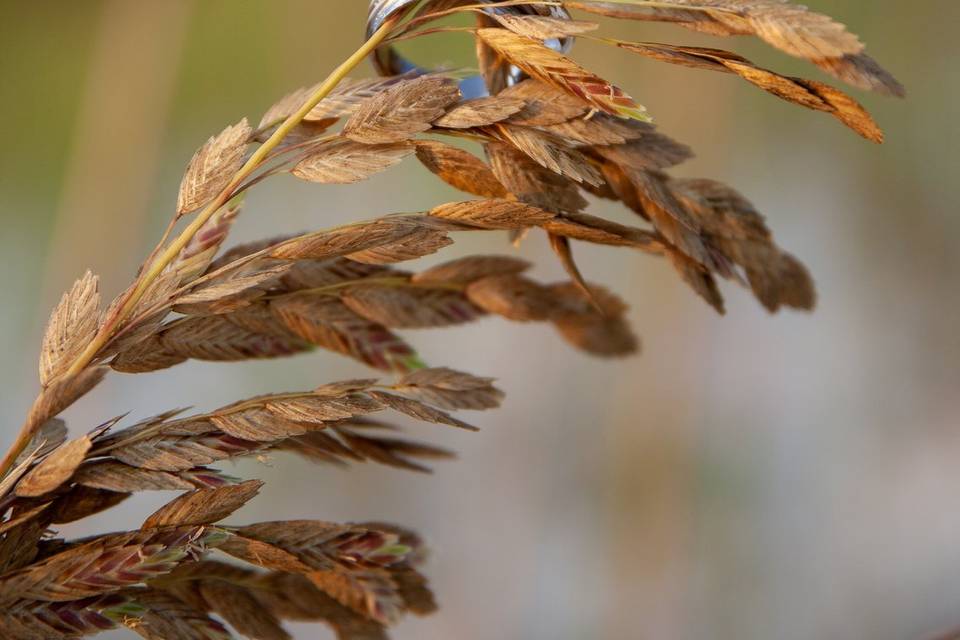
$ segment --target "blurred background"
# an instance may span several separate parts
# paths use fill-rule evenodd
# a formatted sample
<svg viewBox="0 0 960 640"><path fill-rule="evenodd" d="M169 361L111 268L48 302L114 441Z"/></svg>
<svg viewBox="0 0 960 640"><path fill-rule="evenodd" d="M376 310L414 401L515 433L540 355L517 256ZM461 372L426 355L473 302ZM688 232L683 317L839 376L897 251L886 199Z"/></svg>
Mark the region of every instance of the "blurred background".
<svg viewBox="0 0 960 640"><path fill-rule="evenodd" d="M820 301L816 313L768 315L745 291L727 285L728 314L719 318L683 285L665 262L627 251L577 246L581 266L590 279L608 284L627 299L645 351L631 360L598 361L574 351L548 328L490 320L451 330L406 333L429 362L496 377L509 396L502 411L466 416L484 429L477 434L411 424L412 435L457 450L460 457L425 477L370 465L340 470L281 456L243 463L234 471L267 479L263 493L235 521L306 517L334 520L389 519L424 531L434 552L427 568L443 608L436 616L402 622L396 638L659 639L928 639L960 626L960 221L956 191L960 170L959 4L953 0L810 0L850 26L909 88L906 102L859 94L888 134L883 147L861 140L831 118L781 102L731 77L662 65L582 42L573 50L577 59L621 84L647 106L665 132L693 146L699 156L676 173L718 178L739 187L764 212L781 245L805 260L818 282ZM137 0L13 2L0 1L0 259L1 445L9 443L37 388L36 353L50 307L86 267L100 274L107 297L120 291L157 238L172 210L182 169L203 140L246 115L253 120L282 93L320 79L360 43L366 6L361 0ZM134 419L176 406L214 407L255 393L302 388L369 372L340 356L319 352L284 361L231 365L192 363L147 376L115 376L66 414L74 434L125 411ZM233 241L425 208L458 196L412 161L359 187L321 187L281 177L253 191ZM780 71L820 78L818 71L752 41L714 39L680 29L635 23L607 26L618 37L731 48ZM134 527L169 495L140 495L99 519L69 528L68 534ZM472 45L461 35L417 43L411 52L435 62L469 63ZM499 234L471 235L425 264L470 253L514 251ZM563 275L541 237L520 248L547 280ZM591 211L629 222L614 206L598 203ZM298 638L328 637L322 628L299 626Z"/></svg>

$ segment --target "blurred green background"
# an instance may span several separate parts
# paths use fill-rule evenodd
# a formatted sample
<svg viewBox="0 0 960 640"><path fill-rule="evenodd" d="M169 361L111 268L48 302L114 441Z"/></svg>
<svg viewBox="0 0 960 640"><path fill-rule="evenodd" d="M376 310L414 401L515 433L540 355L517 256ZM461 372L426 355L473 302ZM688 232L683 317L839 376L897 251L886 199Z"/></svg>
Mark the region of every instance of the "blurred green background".
<svg viewBox="0 0 960 640"><path fill-rule="evenodd" d="M236 518L393 519L425 532L434 551L428 568L443 608L437 616L404 621L397 638L658 639L925 639L960 625L960 222L956 192L960 169L959 4L954 0L810 0L860 33L874 55L908 86L906 102L859 94L887 132L888 143L875 147L824 116L779 101L733 78L660 65L587 43L577 44L575 58L621 84L648 107L664 131L693 146L699 155L678 173L716 177L738 186L766 214L780 244L804 259L818 282L821 303L816 313L769 316L743 291L727 286L729 312L721 319L684 287L664 262L625 251L577 247L588 278L608 284L630 301L632 322L645 341L642 357L602 362L576 353L543 326L521 326L491 319L470 327L408 334L429 362L498 377L509 398L502 411L468 417L485 428L477 435L412 425L411 433L461 452L429 477L368 466L339 471L280 456L238 466L268 481L263 494ZM0 267L2 278L0 401L3 445L9 442L37 387L34 359L49 309L85 267L100 273L108 296L120 291L167 221L184 164L205 138L244 116L254 119L282 93L320 79L360 43L366 4L359 0L109 0L0 2ZM115 376L66 415L75 432L129 410L135 418L176 406L209 408L262 391L301 388L367 371L337 356L321 352L281 362L223 365L192 363L148 376ZM412 162L359 187L326 188L278 178L253 193L234 240L316 228L396 211L417 211L459 196ZM619 37L729 47L777 70L820 78L819 72L750 40L719 40L663 25L607 24ZM120 509L68 530L70 534L134 526L168 496L137 496ZM413 45L421 58L463 65L472 47L461 35ZM466 238L432 261L473 252L513 252L497 233ZM537 237L519 249L546 279L562 276L544 241ZM298 638L326 637L324 631L301 625ZM592 211L629 221L611 204Z"/></svg>

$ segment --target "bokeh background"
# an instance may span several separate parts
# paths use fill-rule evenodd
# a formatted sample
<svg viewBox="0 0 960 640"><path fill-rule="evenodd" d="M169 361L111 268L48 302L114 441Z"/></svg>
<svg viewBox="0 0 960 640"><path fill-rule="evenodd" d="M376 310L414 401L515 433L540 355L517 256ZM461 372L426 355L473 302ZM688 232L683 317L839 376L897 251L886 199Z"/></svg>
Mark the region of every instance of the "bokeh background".
<svg viewBox="0 0 960 640"><path fill-rule="evenodd" d="M501 411L468 417L484 428L478 435L413 425L410 433L460 452L427 477L367 465L340 471L281 456L236 470L268 480L263 494L234 520L310 517L336 520L391 519L425 531L434 551L428 568L443 608L438 615L402 622L395 637L433 639L926 639L960 626L960 214L956 192L960 170L959 4L953 0L813 0L809 3L851 25L910 90L906 102L859 94L886 130L888 142L874 147L823 115L799 110L730 77L656 64L580 42L574 57L616 80L645 104L665 131L696 148L698 156L678 173L716 177L738 186L764 211L781 244L804 259L818 281L820 302L816 313L768 315L743 291L727 285L729 314L719 317L682 285L665 262L626 251L578 247L581 265L591 279L609 284L630 302L632 322L645 341L642 356L601 362L575 352L544 326L520 326L493 319L463 328L409 334L429 362L498 377L509 398ZM9 443L36 389L35 356L49 309L85 267L100 273L106 294L118 293L159 234L173 206L181 170L202 140L245 115L254 119L283 92L317 81L360 43L366 3L359 0L105 0L23 2L0 1L0 346L0 444ZM232 365L192 363L148 376L115 376L66 415L75 433L125 411L139 418L177 405L210 408L259 392L300 388L368 372L341 357L320 352L285 361ZM411 162L359 187L326 188L280 178L253 192L234 240L321 227L396 211L417 211L458 196ZM621 37L729 47L777 69L820 78L817 71L754 42L713 39L680 29L636 23L610 26ZM134 526L169 496L141 496L69 533ZM462 36L428 40L413 49L430 60L465 64L472 48ZM470 253L514 251L497 233L465 238L433 261ZM520 249L545 279L562 276L544 241L538 237ZM298 638L328 637L322 628L300 626ZM609 204L593 211L629 220Z"/></svg>

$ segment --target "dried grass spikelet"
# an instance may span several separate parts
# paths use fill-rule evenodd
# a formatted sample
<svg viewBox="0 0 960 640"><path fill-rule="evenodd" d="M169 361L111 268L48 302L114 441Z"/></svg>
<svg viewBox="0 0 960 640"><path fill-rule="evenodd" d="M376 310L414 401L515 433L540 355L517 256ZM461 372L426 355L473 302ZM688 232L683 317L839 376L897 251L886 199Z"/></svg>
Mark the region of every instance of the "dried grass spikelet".
<svg viewBox="0 0 960 640"><path fill-rule="evenodd" d="M434 76L426 76L400 83L365 101L344 125L344 135L353 140L367 144L381 144L405 141L416 134L430 129L434 121L443 116L447 108L458 101L460 93L455 80Z"/></svg>
<svg viewBox="0 0 960 640"><path fill-rule="evenodd" d="M687 67L735 74L765 91L790 102L812 109L829 113L862 136L874 142L882 142L883 134L874 120L858 102L826 84L814 81L787 77L757 66L743 57L721 50L692 47L680 47L651 43L636 43L622 42L617 45L632 52L658 60Z"/></svg>
<svg viewBox="0 0 960 640"><path fill-rule="evenodd" d="M476 427L451 412L497 408L504 396L491 379L423 362L414 345L415 329L462 326L487 316L550 325L571 347L598 357L622 357L640 349L623 299L590 278L590 264L577 264L578 243L624 248L667 259L691 290L722 314L721 279L746 287L766 310L811 309L817 300L812 278L801 262L777 244L762 215L736 190L715 180L671 177L669 170L693 156L691 150L650 125L642 108L621 90L542 41L576 35L672 64L734 74L778 97L831 115L869 140L882 141L881 130L858 102L827 84L778 74L724 50L595 37L596 22L558 19L547 7L507 0L496 13L479 12L475 36L479 65L492 95L463 101L454 75L439 73L346 81L342 75L385 39L413 37L440 15L480 8L457 0L433 0L393 19L324 83L292 92L268 108L254 131L245 119L211 138L196 152L185 171L167 241L150 253L133 283L103 309L96 275L85 273L56 306L41 344L39 393L0 468L0 635L15 640L78 638L121 626L152 640L226 640L235 632L250 638L289 639L284 621L320 621L343 640L382 640L402 614L432 614L437 605L420 568L426 555L420 536L393 524L301 520L238 524L225 523L260 492L263 482L232 477L217 466L225 460L271 456L340 466L368 462L423 473L452 452L403 437L389 416L473 431ZM198 414L173 409L120 428L117 417L70 439L59 413L96 387L109 370L133 374L173 367L192 359L226 362L293 356L317 349L347 356L391 377L323 383L310 390L261 395ZM665 22L718 35L753 35L860 88L902 96L902 86L865 53L859 39L830 18L780 0L576 0L561 6L616 18ZM250 188L279 173L322 185L365 181L411 157L447 184L474 197L411 212L224 248ZM428 269L400 264L445 250L462 232L507 232L517 243L530 234L544 234L569 278L546 284L529 277L527 261L508 255L446 256ZM65 540L58 527L113 508L139 490L179 493L131 531ZM588 214L589 197L618 201L637 216L633 225ZM512 64L530 76L510 84Z"/></svg>
<svg viewBox="0 0 960 640"><path fill-rule="evenodd" d="M209 139L196 153L190 163L182 180L178 197L177 214L184 214L194 210L213 199L228 183L242 163L246 144L253 130L244 118L239 124L228 127L218 135Z"/></svg>
<svg viewBox="0 0 960 640"><path fill-rule="evenodd" d="M544 46L540 42L505 29L484 28L478 30L478 36L486 45L532 76L584 100L593 107L611 114L646 119L645 109L621 90L580 66L568 58Z"/></svg>
<svg viewBox="0 0 960 640"><path fill-rule="evenodd" d="M51 316L42 343L40 357L40 379L42 384L46 386L65 370L91 338L98 328L100 317L100 300L98 278L88 271L63 297Z"/></svg>
<svg viewBox="0 0 960 640"><path fill-rule="evenodd" d="M395 165L414 152L414 146L404 141L399 141L373 145L365 144L347 139L334 139L316 144L311 150L292 170L292 174L302 179L322 184L348 184L362 181Z"/></svg>

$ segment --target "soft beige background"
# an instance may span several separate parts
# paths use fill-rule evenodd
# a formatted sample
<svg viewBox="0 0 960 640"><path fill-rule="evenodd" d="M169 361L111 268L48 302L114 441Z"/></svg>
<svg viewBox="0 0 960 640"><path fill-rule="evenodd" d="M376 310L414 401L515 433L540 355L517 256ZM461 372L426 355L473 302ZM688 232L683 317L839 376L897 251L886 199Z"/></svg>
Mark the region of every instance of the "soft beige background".
<svg viewBox="0 0 960 640"><path fill-rule="evenodd" d="M278 456L266 466L245 462L238 471L267 479L265 493L237 518L393 519L425 531L435 551L428 569L444 608L437 616L403 622L397 638L513 639L923 639L960 625L960 339L960 217L957 210L960 9L954 0L810 0L853 26L910 89L907 102L859 94L888 131L887 145L872 146L821 114L803 112L731 78L647 62L594 46L578 45L577 58L617 80L648 106L666 132L694 146L699 155L681 173L717 177L741 187L766 214L781 243L805 259L818 281L821 300L817 313L769 316L744 292L728 287L729 314L719 319L660 261L623 251L582 248L580 263L590 278L611 284L628 299L646 350L638 359L595 361L568 349L549 329L489 319L474 326L410 335L429 361L498 377L509 396L503 411L469 417L485 428L479 435L415 425L415 435L457 449L462 457L426 477L370 466L337 471ZM84 267L100 272L108 295L118 291L157 236L173 204L180 171L197 145L231 121L258 114L284 91L318 80L359 43L365 4L358 0L51 1L0 1L0 266L1 444L9 442L36 389L35 355L48 309ZM238 365L190 364L150 376L116 376L67 414L75 431L127 410L137 417L182 404L207 408L262 391L304 387L365 372L360 366L324 352L286 361ZM455 195L413 163L355 188L324 188L280 178L254 193L236 237L250 238L430 206ZM753 42L714 40L668 26L613 25L622 37L731 47L777 69L820 77L814 70ZM137 496L117 511L71 531L134 526L167 496ZM470 45L455 37L418 46L422 55L463 64ZM478 251L511 251L500 236L466 238L442 258ZM522 248L545 278L561 273L540 238ZM299 638L327 637L322 629L300 626ZM595 210L629 220L610 206Z"/></svg>

